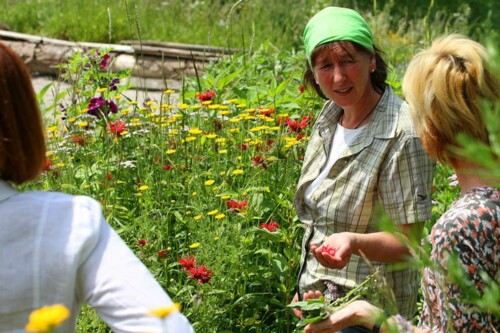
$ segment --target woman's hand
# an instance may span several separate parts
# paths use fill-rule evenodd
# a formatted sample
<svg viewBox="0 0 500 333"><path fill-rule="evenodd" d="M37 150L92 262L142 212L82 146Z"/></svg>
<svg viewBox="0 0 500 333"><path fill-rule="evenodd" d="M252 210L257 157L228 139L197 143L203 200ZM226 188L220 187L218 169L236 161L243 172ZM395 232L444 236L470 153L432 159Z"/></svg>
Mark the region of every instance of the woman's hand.
<svg viewBox="0 0 500 333"><path fill-rule="evenodd" d="M383 311L366 301L354 301L330 315L326 320L316 323L307 325L304 329L304 333L329 333L336 332L347 327L357 325L361 325L371 329L374 325L378 316L383 312Z"/></svg>
<svg viewBox="0 0 500 333"><path fill-rule="evenodd" d="M351 233L345 232L343 233L333 234L326 239L320 247L314 244L311 245L311 252L321 265L328 268L335 269L341 269L345 267L349 261L351 256L354 251L355 236Z"/></svg>

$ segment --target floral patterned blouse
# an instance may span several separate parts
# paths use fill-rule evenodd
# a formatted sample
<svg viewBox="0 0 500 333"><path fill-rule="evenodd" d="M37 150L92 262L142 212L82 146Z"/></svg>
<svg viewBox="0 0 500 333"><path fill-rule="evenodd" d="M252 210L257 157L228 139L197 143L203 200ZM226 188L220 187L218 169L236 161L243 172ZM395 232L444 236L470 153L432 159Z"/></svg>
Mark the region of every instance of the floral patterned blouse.
<svg viewBox="0 0 500 333"><path fill-rule="evenodd" d="M436 266L447 272L449 253L457 255L460 264L479 292L483 293L484 283L479 272L484 272L494 281L500 281L500 189L489 187L481 187L472 189L452 204L449 210L436 222L428 239L432 246L431 259ZM424 301L422 314L419 326L437 332L495 332L493 328L498 331L500 327L500 319L491 315L474 311L471 305L460 301L464 296L459 286L446 279L438 271L428 268L423 273L422 288Z"/></svg>

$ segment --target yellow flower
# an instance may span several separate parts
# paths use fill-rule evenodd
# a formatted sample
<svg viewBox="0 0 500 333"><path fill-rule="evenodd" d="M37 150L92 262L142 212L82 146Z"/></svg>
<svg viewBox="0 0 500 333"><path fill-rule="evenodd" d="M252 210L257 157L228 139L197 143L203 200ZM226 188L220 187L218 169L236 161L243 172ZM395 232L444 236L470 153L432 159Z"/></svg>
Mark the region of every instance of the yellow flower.
<svg viewBox="0 0 500 333"><path fill-rule="evenodd" d="M165 92L163 93L167 94L171 94L175 92L175 90L169 89L163 91Z"/></svg>
<svg viewBox="0 0 500 333"><path fill-rule="evenodd" d="M95 91L100 92L104 92L108 89L106 88L99 88Z"/></svg>
<svg viewBox="0 0 500 333"><path fill-rule="evenodd" d="M216 209L214 210L213 210L207 213L207 214L211 216L212 215L214 215L218 213L218 210Z"/></svg>
<svg viewBox="0 0 500 333"><path fill-rule="evenodd" d="M225 214L222 213L217 215L216 214L215 219L221 219L225 217Z"/></svg>
<svg viewBox="0 0 500 333"><path fill-rule="evenodd" d="M53 328L58 326L65 320L69 317L70 311L64 305L60 304L55 305L42 307L32 312L29 317L29 322L25 325L25 330L29 332L47 332Z"/></svg>
<svg viewBox="0 0 500 333"><path fill-rule="evenodd" d="M203 132L198 128L193 128L188 131L190 134L197 135L195 134L200 134Z"/></svg>
<svg viewBox="0 0 500 333"><path fill-rule="evenodd" d="M72 117L67 120L71 123L72 123L76 121L76 118L74 117Z"/></svg>
<svg viewBox="0 0 500 333"><path fill-rule="evenodd" d="M201 219L202 217L202 215L197 215L192 218L195 218L193 219L197 221Z"/></svg>
<svg viewBox="0 0 500 333"><path fill-rule="evenodd" d="M215 182L215 180L206 180L204 183L204 185L209 186L213 185Z"/></svg>
<svg viewBox="0 0 500 333"><path fill-rule="evenodd" d="M234 99L229 99L228 102L231 103L237 103L238 101L238 99L236 98L232 98Z"/></svg>
<svg viewBox="0 0 500 333"><path fill-rule="evenodd" d="M181 305L177 303L174 303L170 305L165 307L160 307L152 310L147 314L160 318L164 318L168 316L173 313L181 310Z"/></svg>
<svg viewBox="0 0 500 333"><path fill-rule="evenodd" d="M201 244L199 242L195 242L197 243L194 243L190 245L189 246L190 249L194 249L198 248Z"/></svg>
<svg viewBox="0 0 500 333"><path fill-rule="evenodd" d="M227 149L222 149L218 151L218 154L227 154Z"/></svg>
<svg viewBox="0 0 500 333"><path fill-rule="evenodd" d="M230 195L224 195L220 197L222 198L220 199L224 200L228 200L230 197Z"/></svg>
<svg viewBox="0 0 500 333"><path fill-rule="evenodd" d="M147 185L143 185L139 187L139 189L140 191L144 191L148 190L149 187Z"/></svg>
<svg viewBox="0 0 500 333"><path fill-rule="evenodd" d="M217 134L209 134L205 136L208 137L206 138L213 139L217 137Z"/></svg>
<svg viewBox="0 0 500 333"><path fill-rule="evenodd" d="M136 101L128 101L127 104L132 105L138 105L138 102Z"/></svg>
<svg viewBox="0 0 500 333"><path fill-rule="evenodd" d="M235 175L239 175L243 174L243 170L239 169L237 169L233 171L232 174Z"/></svg>
<svg viewBox="0 0 500 333"><path fill-rule="evenodd" d="M88 126L88 123L84 121L80 121L82 122L78 122L77 125L77 126L81 127L85 127Z"/></svg>
<svg viewBox="0 0 500 333"><path fill-rule="evenodd" d="M187 137L183 140L186 142L190 142L196 140L196 137L192 136L188 136L190 137Z"/></svg>
<svg viewBox="0 0 500 333"><path fill-rule="evenodd" d="M174 153L177 151L174 149L170 149L166 151L166 155L167 154L169 155Z"/></svg>
<svg viewBox="0 0 500 333"><path fill-rule="evenodd" d="M182 110L185 109L186 109L190 106L188 104L182 103L180 104L178 104L178 108Z"/></svg>

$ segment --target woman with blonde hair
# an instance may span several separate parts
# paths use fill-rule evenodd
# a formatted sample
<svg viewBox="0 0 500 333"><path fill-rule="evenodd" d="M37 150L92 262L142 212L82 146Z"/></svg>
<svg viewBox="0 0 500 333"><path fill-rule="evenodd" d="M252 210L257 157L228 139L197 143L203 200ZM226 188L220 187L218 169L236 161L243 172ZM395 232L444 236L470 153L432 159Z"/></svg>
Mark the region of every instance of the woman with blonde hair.
<svg viewBox="0 0 500 333"><path fill-rule="evenodd" d="M500 91L500 80L489 70L487 50L480 44L462 35L452 34L435 40L431 47L419 53L411 60L403 80L403 92L411 108L411 114L418 134L425 149L433 159L450 165L455 170L461 189L460 196L434 225L428 239L432 246L431 257L432 266L424 269L422 281L423 308L418 328L414 327L400 315L389 317L381 326L382 311L364 300L351 303L320 323L307 325L305 333L318 333L333 332L353 324L363 325L376 331L386 332L390 324L397 326L399 332L497 332L500 327L500 319L493 314L481 312L465 299L464 290L448 276L449 259L454 257L480 295L484 295L485 279L500 282L500 190L492 179L484 178L477 172L480 168L479 164L456 153L460 146L456 135L462 133L489 146L489 136L497 133L488 133L482 110L483 102L489 102L494 107L498 103ZM304 298L318 297L319 292L309 292Z"/></svg>

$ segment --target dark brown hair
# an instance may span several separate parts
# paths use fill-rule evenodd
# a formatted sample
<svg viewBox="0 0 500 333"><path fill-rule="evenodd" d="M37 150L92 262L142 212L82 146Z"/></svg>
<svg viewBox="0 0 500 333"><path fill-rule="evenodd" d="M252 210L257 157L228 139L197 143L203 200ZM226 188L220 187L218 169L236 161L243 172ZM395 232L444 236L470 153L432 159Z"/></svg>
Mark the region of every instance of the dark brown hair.
<svg viewBox="0 0 500 333"><path fill-rule="evenodd" d="M329 43L323 44L315 48L311 55L311 65L306 59L306 69L303 75L303 85L307 88L313 88L319 96L324 99L328 99L321 90L320 86L315 81L313 69L317 56L325 50L331 50L335 44L340 44L343 49L349 54L347 48L350 43L357 51L371 55L373 54L362 46L356 43L348 41L334 41ZM375 46L374 47L374 53L376 61L376 68L374 72L370 74L371 83L376 92L381 94L385 91L387 75L387 65L385 61L382 57L382 51Z"/></svg>
<svg viewBox="0 0 500 333"><path fill-rule="evenodd" d="M19 184L36 178L39 174L46 159L46 151L44 133L41 115L31 80L29 72L24 63L16 53L4 44L0 43L0 177L4 180Z"/></svg>

